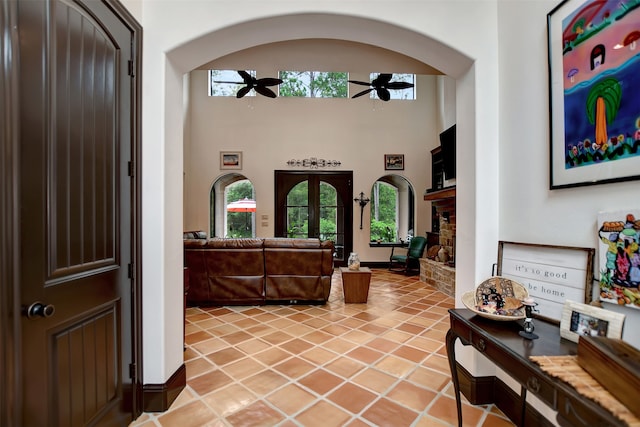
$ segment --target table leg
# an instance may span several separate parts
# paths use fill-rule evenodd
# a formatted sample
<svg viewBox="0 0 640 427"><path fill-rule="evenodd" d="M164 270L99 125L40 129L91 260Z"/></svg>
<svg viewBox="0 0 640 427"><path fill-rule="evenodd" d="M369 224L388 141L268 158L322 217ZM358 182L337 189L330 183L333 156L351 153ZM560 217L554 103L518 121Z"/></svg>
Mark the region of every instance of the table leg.
<svg viewBox="0 0 640 427"><path fill-rule="evenodd" d="M455 358L455 342L458 337L451 328L446 335L446 349L451 372L451 377L454 388L454 392L456 400L457 415L458 421L458 426L462 427L462 411L459 382L457 370L457 366Z"/></svg>

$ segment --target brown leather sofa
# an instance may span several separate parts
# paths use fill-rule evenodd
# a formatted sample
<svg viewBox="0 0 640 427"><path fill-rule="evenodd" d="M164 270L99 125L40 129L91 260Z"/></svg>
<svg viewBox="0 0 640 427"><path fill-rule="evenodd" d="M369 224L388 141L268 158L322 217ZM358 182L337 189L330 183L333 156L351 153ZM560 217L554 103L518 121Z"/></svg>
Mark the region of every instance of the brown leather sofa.
<svg viewBox="0 0 640 427"><path fill-rule="evenodd" d="M230 239L213 238L215 239L184 239L184 261L189 273L189 291L187 295L187 304L191 306L289 304L325 304L329 296L333 271L333 257L334 247L332 242L316 239L258 238Z"/></svg>

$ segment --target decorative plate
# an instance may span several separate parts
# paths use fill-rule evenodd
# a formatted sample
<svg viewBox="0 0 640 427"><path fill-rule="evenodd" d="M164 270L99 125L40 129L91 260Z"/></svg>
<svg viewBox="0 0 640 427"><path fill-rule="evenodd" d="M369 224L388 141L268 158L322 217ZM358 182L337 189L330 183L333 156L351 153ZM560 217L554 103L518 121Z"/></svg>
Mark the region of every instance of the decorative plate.
<svg viewBox="0 0 640 427"><path fill-rule="evenodd" d="M467 308L482 317L500 321L510 321L523 319L526 317L523 303L524 299L528 297L528 292L525 286L511 279L499 276L494 276L482 282L475 290L466 292L462 295L462 302Z"/></svg>

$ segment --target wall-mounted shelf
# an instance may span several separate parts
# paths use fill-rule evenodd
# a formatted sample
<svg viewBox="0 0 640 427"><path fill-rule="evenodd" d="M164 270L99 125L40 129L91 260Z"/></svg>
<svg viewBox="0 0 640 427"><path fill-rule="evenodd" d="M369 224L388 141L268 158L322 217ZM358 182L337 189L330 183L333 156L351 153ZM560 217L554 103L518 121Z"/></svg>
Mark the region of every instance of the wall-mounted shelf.
<svg viewBox="0 0 640 427"><path fill-rule="evenodd" d="M456 186L451 186L453 187L449 187L437 190L424 194L424 201L434 201L452 198L456 198Z"/></svg>

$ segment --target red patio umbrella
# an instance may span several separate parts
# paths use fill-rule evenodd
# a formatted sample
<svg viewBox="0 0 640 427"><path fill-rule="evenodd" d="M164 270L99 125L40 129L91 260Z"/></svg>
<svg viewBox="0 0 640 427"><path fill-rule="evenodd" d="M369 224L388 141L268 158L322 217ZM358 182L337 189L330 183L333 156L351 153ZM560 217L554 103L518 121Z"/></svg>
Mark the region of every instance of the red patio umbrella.
<svg viewBox="0 0 640 427"><path fill-rule="evenodd" d="M227 212L245 212L245 226L247 230L249 229L248 222L248 217L247 213L252 212L256 212L256 201L252 200L246 198L244 199L229 203L227 206Z"/></svg>
<svg viewBox="0 0 640 427"><path fill-rule="evenodd" d="M252 200L246 198L244 199L229 203L227 206L227 212L256 212L256 201Z"/></svg>

